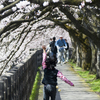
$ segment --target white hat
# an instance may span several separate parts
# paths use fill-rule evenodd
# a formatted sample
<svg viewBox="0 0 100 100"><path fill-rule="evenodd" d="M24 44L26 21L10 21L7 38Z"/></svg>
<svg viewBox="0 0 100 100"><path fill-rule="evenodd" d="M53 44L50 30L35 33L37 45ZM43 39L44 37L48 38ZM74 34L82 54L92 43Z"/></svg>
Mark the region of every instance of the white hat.
<svg viewBox="0 0 100 100"><path fill-rule="evenodd" d="M59 35L59 37L64 37L61 35Z"/></svg>

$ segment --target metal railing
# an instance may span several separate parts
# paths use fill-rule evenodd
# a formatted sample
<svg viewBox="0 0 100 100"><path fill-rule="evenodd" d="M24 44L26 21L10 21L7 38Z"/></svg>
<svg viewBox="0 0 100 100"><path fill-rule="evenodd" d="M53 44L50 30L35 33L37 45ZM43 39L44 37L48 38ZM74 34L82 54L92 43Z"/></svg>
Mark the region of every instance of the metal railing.
<svg viewBox="0 0 100 100"><path fill-rule="evenodd" d="M0 100L29 100L29 99L33 85L37 71L37 69L40 65L41 67L42 59L42 50L39 50L37 51L30 57L24 61L22 61L24 62L14 67L8 72L0 77Z"/></svg>

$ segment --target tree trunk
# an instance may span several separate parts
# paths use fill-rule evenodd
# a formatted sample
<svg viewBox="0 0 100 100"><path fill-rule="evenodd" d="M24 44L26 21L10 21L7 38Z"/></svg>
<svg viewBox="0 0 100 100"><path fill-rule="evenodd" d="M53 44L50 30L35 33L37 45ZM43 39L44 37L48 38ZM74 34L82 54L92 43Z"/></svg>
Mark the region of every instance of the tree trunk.
<svg viewBox="0 0 100 100"><path fill-rule="evenodd" d="M87 48L85 52L83 49L82 54L82 69L87 70L89 70L91 65L91 51L89 47L88 50Z"/></svg>
<svg viewBox="0 0 100 100"><path fill-rule="evenodd" d="M89 73L92 74L96 74L97 70L96 66L97 58L97 51L96 46L94 46L91 42L91 52L92 54L91 65Z"/></svg>
<svg viewBox="0 0 100 100"><path fill-rule="evenodd" d="M84 39L84 44L82 46L82 68L85 70L90 70L91 62L91 52L90 43L88 37L85 35L83 35L83 37L85 40Z"/></svg>
<svg viewBox="0 0 100 100"><path fill-rule="evenodd" d="M97 52L97 73L96 78L99 79L100 79L100 49L98 49Z"/></svg>
<svg viewBox="0 0 100 100"><path fill-rule="evenodd" d="M75 41L74 43L72 39L72 44L74 48L73 49L72 55L71 58L74 64L76 61L76 44Z"/></svg>
<svg viewBox="0 0 100 100"><path fill-rule="evenodd" d="M76 57L77 55L76 59L77 57L76 65L80 67L81 67L81 55L80 50L81 52L80 45L77 45L76 50Z"/></svg>

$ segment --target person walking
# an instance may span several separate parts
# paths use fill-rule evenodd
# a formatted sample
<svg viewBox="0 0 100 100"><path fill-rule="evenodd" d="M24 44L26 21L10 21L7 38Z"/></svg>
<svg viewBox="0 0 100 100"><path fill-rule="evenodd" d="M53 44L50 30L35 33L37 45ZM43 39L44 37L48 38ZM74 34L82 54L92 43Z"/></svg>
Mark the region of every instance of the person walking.
<svg viewBox="0 0 100 100"><path fill-rule="evenodd" d="M46 50L49 56L51 55L51 51L50 44L53 40L54 39L50 38L50 41L46 48Z"/></svg>
<svg viewBox="0 0 100 100"><path fill-rule="evenodd" d="M44 72L44 77L42 81L43 85L44 83L44 88L43 95L44 93L43 98L43 100L55 100L56 94L56 89L57 81L57 77L58 77L66 83L70 85L70 86L74 86L74 84L65 77L59 70L55 68L56 66L57 60L56 56L50 57L48 59L46 52L46 47L44 46L42 46L43 50L43 59L42 64ZM52 99L49 99L50 98Z"/></svg>
<svg viewBox="0 0 100 100"><path fill-rule="evenodd" d="M57 40L55 46L56 44L57 50L58 63L61 63L61 61L64 62L65 61L64 56L64 49L67 48L67 45L65 41L62 36L61 34L59 40Z"/></svg>
<svg viewBox="0 0 100 100"><path fill-rule="evenodd" d="M67 43L67 48L64 49L64 55L65 63L68 62L69 58L69 42L68 44L67 39L65 39L66 45Z"/></svg>
<svg viewBox="0 0 100 100"><path fill-rule="evenodd" d="M57 48L55 44L56 40L55 42L56 38L54 37L53 36L53 40L54 41L50 42L50 48L51 52L50 53L50 57L54 56L55 55L56 57L57 52Z"/></svg>

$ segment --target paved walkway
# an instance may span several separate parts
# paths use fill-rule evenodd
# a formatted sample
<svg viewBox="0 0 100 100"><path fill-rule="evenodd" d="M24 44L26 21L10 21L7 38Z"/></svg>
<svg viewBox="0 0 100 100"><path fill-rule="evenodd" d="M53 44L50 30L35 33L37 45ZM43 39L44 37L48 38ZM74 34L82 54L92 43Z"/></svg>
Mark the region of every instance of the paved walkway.
<svg viewBox="0 0 100 100"><path fill-rule="evenodd" d="M76 72L72 70L71 66L68 64L58 64L56 68L60 70L64 75L66 78L73 82L75 86L73 87L72 87L64 82L60 79L58 77L58 83L59 89L62 91L58 92L57 91L56 100L100 100L100 96L93 92L89 87L87 83L85 83L85 81L77 74L76 73ZM38 100L43 100L43 86L44 85L40 84L40 88L39 93ZM43 76L43 72L41 69L42 74Z"/></svg>

